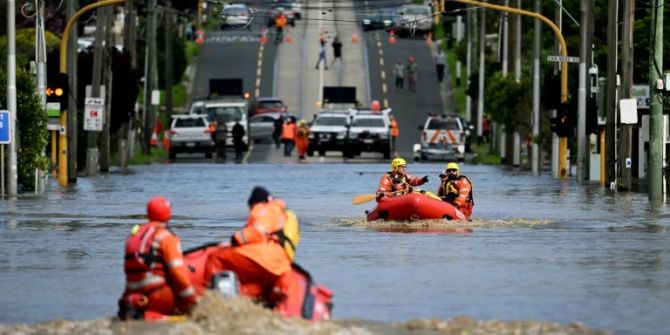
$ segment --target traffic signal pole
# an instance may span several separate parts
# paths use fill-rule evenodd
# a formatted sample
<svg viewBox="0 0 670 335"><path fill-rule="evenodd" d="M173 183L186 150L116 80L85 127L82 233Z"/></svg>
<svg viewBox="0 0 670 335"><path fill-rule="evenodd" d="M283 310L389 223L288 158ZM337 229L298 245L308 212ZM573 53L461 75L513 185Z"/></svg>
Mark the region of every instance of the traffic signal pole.
<svg viewBox="0 0 670 335"><path fill-rule="evenodd" d="M76 12L67 23L63 33L60 45L60 62L59 67L60 73L67 74L67 50L69 37L71 29L81 15L93 9L104 6L116 5L124 3L127 0L104 0L86 6ZM61 129L59 137L58 170L58 179L59 185L64 186L68 185L68 153L67 130L67 111L61 111L60 120L60 127Z"/></svg>
<svg viewBox="0 0 670 335"><path fill-rule="evenodd" d="M561 103L567 103L568 97L568 82L567 59L567 46L565 40L562 35L559 28L550 20L544 16L540 14L520 9L497 5L479 1L469 0L453 0L453 1L480 7L488 9L512 13L514 14L528 16L534 18L543 22L553 30L558 39L561 46L561 54L562 58L561 65ZM568 169L567 162L567 137L560 137L559 146L559 175L561 179L566 179Z"/></svg>

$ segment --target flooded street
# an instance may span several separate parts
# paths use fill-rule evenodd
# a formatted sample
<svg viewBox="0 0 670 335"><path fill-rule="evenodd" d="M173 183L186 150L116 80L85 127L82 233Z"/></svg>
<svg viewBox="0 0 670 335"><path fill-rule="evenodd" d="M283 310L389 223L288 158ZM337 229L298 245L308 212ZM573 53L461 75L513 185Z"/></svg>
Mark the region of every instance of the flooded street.
<svg viewBox="0 0 670 335"><path fill-rule="evenodd" d="M573 180L563 182L549 177L502 171L498 167L463 165L460 170L473 181L475 204L471 233L464 230L422 233L411 229L390 229L388 224L366 224L364 211L374 208L374 202L352 206L352 196L374 192L388 164L260 164L248 165L216 164L156 164L148 166L133 166L128 173L117 172L90 178L79 178L76 186L61 190L53 179L44 197L22 196L17 200L0 200L0 324L31 323L57 319L88 320L110 317L116 313L116 301L124 287L123 250L125 239L134 224L144 222L145 202L153 195L165 195L173 204L172 228L181 238L184 249L227 238L245 223L247 213L246 200L253 186L262 185L296 212L303 228L295 261L311 272L315 279L334 290L334 315L336 320L355 319L383 322L404 322L419 318L448 320L462 315L479 320L534 320L566 324L577 322L589 328L611 331L616 334L665 334L670 327L670 209L650 209L646 194L609 192L596 185L578 186ZM426 190L435 191L443 164L408 164L408 172L417 176L430 175ZM465 226L461 223L440 222L428 227Z"/></svg>

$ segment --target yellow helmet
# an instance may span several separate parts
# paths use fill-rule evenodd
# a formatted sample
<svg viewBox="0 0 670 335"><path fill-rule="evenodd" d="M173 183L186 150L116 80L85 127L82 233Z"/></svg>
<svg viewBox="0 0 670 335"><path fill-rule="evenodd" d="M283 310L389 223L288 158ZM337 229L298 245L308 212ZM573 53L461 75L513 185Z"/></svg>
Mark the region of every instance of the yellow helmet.
<svg viewBox="0 0 670 335"><path fill-rule="evenodd" d="M305 125L306 124L306 120L305 119L301 119L299 122L299 125Z"/></svg>
<svg viewBox="0 0 670 335"><path fill-rule="evenodd" d="M395 172L396 171L397 171L400 166L402 166L407 165L406 161L402 158L396 158L392 160L391 165L391 170Z"/></svg>
<svg viewBox="0 0 670 335"><path fill-rule="evenodd" d="M456 169L457 175L460 171L460 169L458 163L453 162L446 164L446 170Z"/></svg>

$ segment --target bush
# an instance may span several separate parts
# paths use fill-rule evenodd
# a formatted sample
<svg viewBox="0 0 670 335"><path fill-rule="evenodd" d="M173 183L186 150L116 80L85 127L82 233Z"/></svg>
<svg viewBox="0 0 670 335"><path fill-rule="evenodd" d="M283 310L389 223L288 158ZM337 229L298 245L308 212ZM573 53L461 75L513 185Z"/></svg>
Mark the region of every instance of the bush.
<svg viewBox="0 0 670 335"><path fill-rule="evenodd" d="M44 155L50 134L46 128L47 118L45 111L41 106L40 97L36 94L35 85L31 74L27 71L19 68L16 74L17 104L17 126L16 130L19 137L17 145L17 174L19 191L35 191L35 169L47 170L49 166L48 158ZM0 68L0 92L6 92L7 77L4 68ZM0 99L0 109L8 109L6 94L1 94Z"/></svg>

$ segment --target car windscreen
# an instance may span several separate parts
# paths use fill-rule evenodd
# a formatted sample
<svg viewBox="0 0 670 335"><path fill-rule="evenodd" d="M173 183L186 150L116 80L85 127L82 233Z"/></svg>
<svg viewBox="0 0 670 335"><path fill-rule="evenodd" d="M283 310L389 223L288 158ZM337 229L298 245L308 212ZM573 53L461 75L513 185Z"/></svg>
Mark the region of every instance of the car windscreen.
<svg viewBox="0 0 670 335"><path fill-rule="evenodd" d="M444 129L453 130L461 130L461 127L459 125L458 121L457 121L453 119L445 119L447 120L439 119L432 119L429 123L427 129L432 130L440 130Z"/></svg>
<svg viewBox="0 0 670 335"><path fill-rule="evenodd" d="M377 118L358 118L360 119L355 119L352 126L357 127L377 127L381 128L385 127L385 123L384 123L383 119Z"/></svg>
<svg viewBox="0 0 670 335"><path fill-rule="evenodd" d="M346 117L344 116L340 117L330 116L325 116L323 117L318 117L315 121L313 125L326 126L342 126L346 125Z"/></svg>
<svg viewBox="0 0 670 335"><path fill-rule="evenodd" d="M177 118L174 125L174 128L186 128L201 127L205 127L205 123L204 119L200 118Z"/></svg>
<svg viewBox="0 0 670 335"><path fill-rule="evenodd" d="M258 108L266 109L267 108L279 108L283 107L283 105L281 101L275 100L274 101L270 100L271 101L260 101L258 104Z"/></svg>
<svg viewBox="0 0 670 335"><path fill-rule="evenodd" d="M243 15L247 14L247 10L246 8L238 7L228 7L224 9L224 15Z"/></svg>
<svg viewBox="0 0 670 335"><path fill-rule="evenodd" d="M208 120L210 121L215 120L219 121L222 116L226 123L227 122L234 122L236 118L242 118L244 112L243 108L234 106L229 106L225 107L208 107Z"/></svg>

